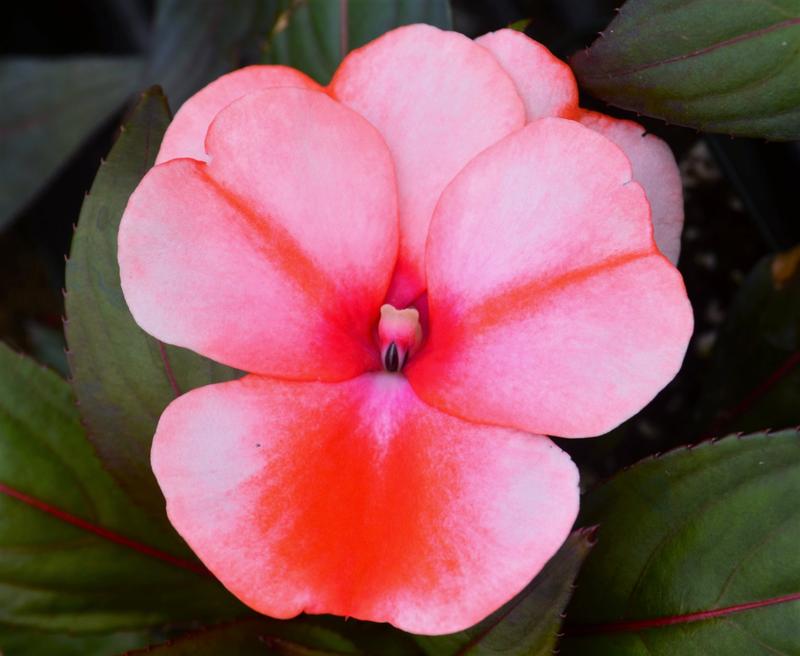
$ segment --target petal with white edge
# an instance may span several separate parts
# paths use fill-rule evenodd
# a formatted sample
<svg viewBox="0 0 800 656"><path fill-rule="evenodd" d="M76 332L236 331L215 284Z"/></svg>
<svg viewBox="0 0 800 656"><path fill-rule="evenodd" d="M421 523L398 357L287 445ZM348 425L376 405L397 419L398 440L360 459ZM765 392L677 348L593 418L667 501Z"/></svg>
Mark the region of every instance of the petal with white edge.
<svg viewBox="0 0 800 656"><path fill-rule="evenodd" d="M195 390L175 400L162 416L153 445L152 466L166 498L170 520L200 558L233 594L257 611L278 618L292 617L302 612L334 614L392 624L404 630L424 634L451 633L477 623L520 591L555 553L570 531L578 509L578 472L567 455L546 438L462 421L421 403L400 374L368 374L343 383L288 383L255 376Z"/></svg>

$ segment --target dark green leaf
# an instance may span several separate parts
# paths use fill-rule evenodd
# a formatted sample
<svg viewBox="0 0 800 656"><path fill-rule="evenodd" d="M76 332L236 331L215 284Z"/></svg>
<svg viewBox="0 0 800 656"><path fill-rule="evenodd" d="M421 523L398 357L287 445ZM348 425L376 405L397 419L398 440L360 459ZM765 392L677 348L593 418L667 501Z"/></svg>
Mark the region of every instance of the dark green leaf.
<svg viewBox="0 0 800 656"><path fill-rule="evenodd" d="M28 320L26 324L26 332L30 348L30 352L37 361L49 367L64 377L69 377L69 367L66 356L64 335L62 330L51 327L35 320Z"/></svg>
<svg viewBox="0 0 800 656"><path fill-rule="evenodd" d="M259 40L265 38L275 13L274 0L159 0L157 8L148 61L144 77L145 85L158 84L164 89L173 108L178 108L186 99L211 81L241 65L242 50L254 50Z"/></svg>
<svg viewBox="0 0 800 656"><path fill-rule="evenodd" d="M0 625L0 652L5 656L112 656L124 651L138 648L147 644L149 636L147 632L126 632L92 635L76 635L68 633L55 633Z"/></svg>
<svg viewBox="0 0 800 656"><path fill-rule="evenodd" d="M734 302L716 343L711 367L700 403L699 426L710 434L733 430L750 431L767 426L778 428L800 425L800 246L789 253L767 257L758 264L743 285Z"/></svg>
<svg viewBox="0 0 800 656"><path fill-rule="evenodd" d="M577 588L567 612L567 638L561 646L561 654L603 656L669 656L689 654L723 656L800 654L800 559L798 553L800 531L800 432L792 430L779 433L732 437L668 453L662 457L643 461L586 495L581 516L583 523L599 523L598 542L578 575ZM737 605L756 603L760 607L736 610Z"/></svg>
<svg viewBox="0 0 800 656"><path fill-rule="evenodd" d="M612 104L674 123L709 131L782 140L800 139L800 0L750 0L744 3L725 0L628 0L603 35L586 51L574 56L572 63L581 84L594 94Z"/></svg>
<svg viewBox="0 0 800 656"><path fill-rule="evenodd" d="M131 629L174 621L242 615L248 612L194 560L173 553L173 540L130 502L103 467L85 437L69 385L58 376L0 345L0 623L54 631L86 632Z"/></svg>
<svg viewBox="0 0 800 656"><path fill-rule="evenodd" d="M333 632L343 637L353 643L359 653L371 656L378 654L382 656L419 656L424 653L415 640L415 636L395 628L389 624L355 620L331 616L308 616L307 620L315 625Z"/></svg>
<svg viewBox="0 0 800 656"><path fill-rule="evenodd" d="M398 26L415 23L428 23L444 29L451 29L450 4L445 0L352 0L340 2L333 0L280 0L281 11L268 45L267 62L289 65L302 70L321 83L327 83L340 62L346 53L365 44L384 33Z"/></svg>
<svg viewBox="0 0 800 656"><path fill-rule="evenodd" d="M581 565L591 548L593 531L575 531L537 577L518 595L507 604L480 623L461 633L436 637L420 636L416 639L429 656L473 655L478 656L504 655L509 656L551 656L562 620L562 613L572 592L573 582Z"/></svg>
<svg viewBox="0 0 800 656"><path fill-rule="evenodd" d="M134 89L142 65L137 58L70 57L59 59L7 58L0 60L0 136L0 229L13 218L57 172L79 146L120 108Z"/></svg>
<svg viewBox="0 0 800 656"><path fill-rule="evenodd" d="M160 413L175 396L194 387L234 377L235 372L186 350L165 346L142 331L135 323L127 308L120 286L117 258L117 235L120 219L129 197L146 171L152 166L162 136L170 117L166 101L158 89L145 93L97 176L82 209L66 270L66 333L73 376L73 384L90 437L105 465L135 499L157 517L164 517L164 502L149 466L150 445Z"/></svg>
<svg viewBox="0 0 800 656"><path fill-rule="evenodd" d="M323 628L304 618L290 621L282 621L260 618L231 623L196 632L165 644L133 652L129 656L149 654L156 656L219 656L223 654L234 654L238 656L263 656L269 654L284 656L324 656L344 654L363 654L350 641L333 631Z"/></svg>

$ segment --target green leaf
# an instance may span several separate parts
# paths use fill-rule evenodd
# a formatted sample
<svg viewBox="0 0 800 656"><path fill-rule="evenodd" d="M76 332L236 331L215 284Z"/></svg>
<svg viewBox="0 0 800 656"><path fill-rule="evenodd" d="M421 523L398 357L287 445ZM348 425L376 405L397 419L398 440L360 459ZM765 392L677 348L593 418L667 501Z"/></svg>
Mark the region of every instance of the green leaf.
<svg viewBox="0 0 800 656"><path fill-rule="evenodd" d="M0 653L6 656L109 656L144 646L148 643L149 636L148 632L125 632L91 635L76 635L68 633L57 633L0 625Z"/></svg>
<svg viewBox="0 0 800 656"><path fill-rule="evenodd" d="M364 654L351 642L334 631L323 628L304 618L290 621L283 621L260 618L235 622L195 632L165 644L131 652L130 656L146 654L156 656L218 656L222 654L234 654L238 656L261 656L268 654L287 656L324 656L344 654Z"/></svg>
<svg viewBox="0 0 800 656"><path fill-rule="evenodd" d="M708 442L642 462L621 473L585 496L580 522L599 523L598 542L583 566L568 610L567 638L560 647L563 655L664 656L685 655L751 656L800 653L800 564L797 546L800 542L800 434L796 429L773 434L763 433Z"/></svg>
<svg viewBox="0 0 800 656"><path fill-rule="evenodd" d="M57 375L0 345L0 623L54 631L87 632L115 631L159 625L167 622L246 615L247 611L195 560L173 553L173 537L159 532L159 527L129 500L102 466L85 436L69 385Z"/></svg>
<svg viewBox="0 0 800 656"><path fill-rule="evenodd" d="M333 632L350 641L356 648L358 653L370 656L378 654L382 656L420 656L425 654L415 640L416 636L402 631L386 623L378 623L331 616L306 616L307 620L315 625Z"/></svg>
<svg viewBox="0 0 800 656"><path fill-rule="evenodd" d="M0 133L3 145L0 154L0 229L30 202L39 190L49 182L79 146L116 112L120 109L133 90L142 65L138 58L73 57L56 59L21 58L0 58Z"/></svg>
<svg viewBox="0 0 800 656"><path fill-rule="evenodd" d="M146 171L152 166L164 131L170 119L166 100L157 88L144 93L105 163L101 167L83 206L66 269L66 337L69 346L74 388L89 435L102 461L132 497L156 517L164 518L164 502L149 465L150 445L161 411L179 394L195 387L235 377L236 372L187 350L166 346L143 332L133 320L121 292L117 259L117 236L120 220L129 197Z"/></svg>
<svg viewBox="0 0 800 656"><path fill-rule="evenodd" d="M769 426L777 428L800 425L800 246L792 251L764 258L749 275L736 297L718 337L710 369L699 404L698 424L710 434L731 431L750 431Z"/></svg>
<svg viewBox="0 0 800 656"><path fill-rule="evenodd" d="M63 330L53 328L35 320L27 320L26 325L26 333L30 346L30 353L38 362L47 366L66 378L69 374L69 367L66 356Z"/></svg>
<svg viewBox="0 0 800 656"><path fill-rule="evenodd" d="M178 108L188 97L219 76L232 70L241 64L243 50L256 50L257 41L265 37L274 18L274 2L267 0L175 0L158 0L152 39L143 85L158 84L164 89L173 108Z"/></svg>
<svg viewBox="0 0 800 656"><path fill-rule="evenodd" d="M577 54L571 62L582 86L609 103L674 123L708 131L781 140L800 140L800 0L750 0L744 3L725 0L628 0L604 33L587 51Z"/></svg>
<svg viewBox="0 0 800 656"><path fill-rule="evenodd" d="M532 18L524 18L513 22L508 25L508 28L517 31L524 33L531 24L532 22Z"/></svg>
<svg viewBox="0 0 800 656"><path fill-rule="evenodd" d="M480 623L461 633L435 637L418 636L417 641L429 656L473 655L478 656L502 655L507 656L551 656L562 620L562 613L572 592L573 582L583 561L591 549L593 529L573 532L562 547L541 572L520 594Z"/></svg>
<svg viewBox="0 0 800 656"><path fill-rule="evenodd" d="M344 55L396 27L414 23L427 23L445 29L452 28L449 4L446 0L291 0L281 0L279 16L268 44L266 58L268 63L283 64L298 68L323 84L328 82Z"/></svg>

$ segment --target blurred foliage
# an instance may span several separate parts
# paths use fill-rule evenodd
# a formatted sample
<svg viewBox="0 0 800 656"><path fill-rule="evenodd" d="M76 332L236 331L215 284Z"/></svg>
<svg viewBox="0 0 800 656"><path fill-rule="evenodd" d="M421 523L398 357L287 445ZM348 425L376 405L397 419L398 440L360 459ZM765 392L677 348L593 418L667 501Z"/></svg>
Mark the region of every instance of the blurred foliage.
<svg viewBox="0 0 800 656"><path fill-rule="evenodd" d="M709 435L735 430L752 431L762 428L800 425L800 311L800 246L787 252L764 258L755 268L744 283L732 306L717 343L709 374L698 407L698 424Z"/></svg>
<svg viewBox="0 0 800 656"><path fill-rule="evenodd" d="M264 617L237 621L213 626L187 633L171 641L134 652L129 656L152 654L159 656L217 656L221 654L233 654L240 656L267 654L278 656L325 656L346 655L369 656L424 656L409 635L391 628L387 625L337 618L330 616L302 616L294 620L282 621Z"/></svg>
<svg viewBox="0 0 800 656"><path fill-rule="evenodd" d="M233 654L237 656L262 656L266 654L296 654L300 656L324 656L332 654L352 655L362 654L355 645L335 632L308 622L286 622L259 618L234 622L190 633L167 643L132 652L130 656L149 654L156 656L219 656L223 654Z"/></svg>
<svg viewBox="0 0 800 656"><path fill-rule="evenodd" d="M677 123L745 134L792 137L797 126L798 0L730 4L722 0L650 1L662 18L643 24L643 0L631 0L610 27L618 0L455 0L450 13L445 0L350 0L344 13L338 0L78 0L44 10L36 3L10 5L4 20L0 72L0 337L64 375L66 368L60 324L65 253L73 240L66 281L73 391L81 403L81 425L69 387L57 375L0 348L0 645L7 656L50 654L108 656L153 643L165 643L140 653L421 654L550 653L580 563L589 551L590 533L576 532L549 565L519 596L484 622L459 635L415 639L386 626L321 617L284 622L252 618L219 625L221 620L250 614L211 579L195 573L198 563L164 520L163 502L147 466L150 439L159 414L176 392L236 374L190 353L157 343L133 323L120 293L116 260L116 230L127 196L151 163L169 115L166 99L156 90L137 95L153 83L162 85L174 108L213 78L242 65L262 61L289 63L326 82L344 53L396 25L423 20L473 36L514 23L564 58L589 45L607 25L604 38L574 60L588 90L607 101ZM782 604L721 619L648 630L589 635L587 625L693 612L798 591L797 562L790 559L797 536L797 433L788 431L719 442L645 461L587 493L580 525L603 524L568 613L572 634L561 646L563 653L686 653L703 644L723 656L745 641L751 653L791 651L798 604ZM645 410L602 439L558 441L579 463L584 488L647 455L728 431L779 428L800 423L800 250L799 144L711 138L641 117L644 125L667 140L681 164L687 204L680 268L695 310L696 332L681 373ZM81 527L80 520L180 560L178 568ZM124 116L126 126L99 172L72 234L83 197ZM623 116L588 96L582 105ZM628 585L637 571L645 582ZM87 445L87 429L100 458ZM774 111L782 120L759 118Z"/></svg>
<svg viewBox="0 0 800 656"><path fill-rule="evenodd" d="M0 228L10 221L52 177L81 143L115 112L132 91L141 66L139 59L128 57L76 57L67 59L45 60L30 58L7 58L0 61L0 95L4 100L0 108L0 133L3 137L0 184Z"/></svg>
<svg viewBox="0 0 800 656"><path fill-rule="evenodd" d="M0 625L0 643L3 649L3 653L12 656L109 656L126 653L130 650L146 646L152 639L149 632L124 632L105 634L76 635L69 632L47 632Z"/></svg>
<svg viewBox="0 0 800 656"><path fill-rule="evenodd" d="M216 77L246 63L257 55L259 43L275 16L275 4L264 0L194 0L158 0L152 25L138 53L124 57L115 55L57 57L4 56L0 61L0 95L5 99L0 108L0 133L5 137L0 157L0 229L18 214L70 158L81 144L113 116L133 94L153 84L161 84L176 106ZM136 12L129 7L125 16L130 21L142 20Z"/></svg>
<svg viewBox="0 0 800 656"><path fill-rule="evenodd" d="M449 3L445 0L396 0L392 2L369 0L354 0L344 3L327 0L309 0L305 2L294 0L280 0L278 16L266 45L265 63L290 65L303 71L322 84L328 84L339 63L346 53L367 43L394 27L415 23L428 23L444 29L452 29Z"/></svg>

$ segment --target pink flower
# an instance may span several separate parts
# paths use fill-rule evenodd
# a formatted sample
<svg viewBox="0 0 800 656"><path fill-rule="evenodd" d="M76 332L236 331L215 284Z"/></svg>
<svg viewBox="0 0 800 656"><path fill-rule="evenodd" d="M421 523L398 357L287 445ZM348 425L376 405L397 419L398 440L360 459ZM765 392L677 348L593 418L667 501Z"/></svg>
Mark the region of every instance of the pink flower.
<svg viewBox="0 0 800 656"><path fill-rule="evenodd" d="M286 67L259 66L241 69L210 84L182 107L166 134L157 162L130 199L119 234L119 258L124 295L137 322L154 336L251 373L238 381L201 388L179 397L164 411L154 440L152 461L173 524L214 574L243 602L268 615L285 619L306 610L387 622L409 631L432 634L456 631L476 623L523 588L557 550L575 521L578 505L578 474L571 460L544 435L579 437L604 433L641 409L678 371L692 328L692 312L676 268L682 217L680 180L669 148L634 124L578 109L576 84L568 67L524 35L506 29L474 40L418 24L395 30L347 56L327 89Z"/></svg>

